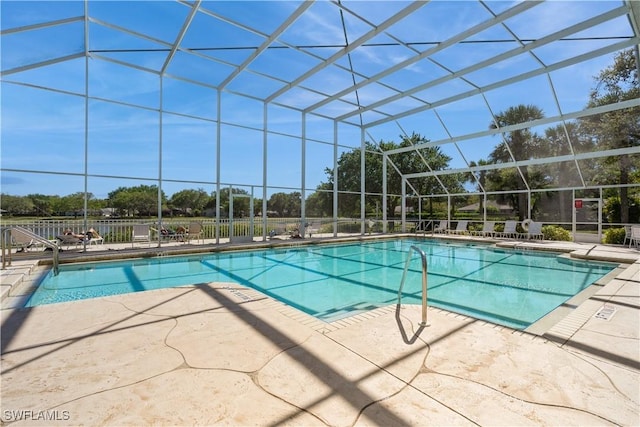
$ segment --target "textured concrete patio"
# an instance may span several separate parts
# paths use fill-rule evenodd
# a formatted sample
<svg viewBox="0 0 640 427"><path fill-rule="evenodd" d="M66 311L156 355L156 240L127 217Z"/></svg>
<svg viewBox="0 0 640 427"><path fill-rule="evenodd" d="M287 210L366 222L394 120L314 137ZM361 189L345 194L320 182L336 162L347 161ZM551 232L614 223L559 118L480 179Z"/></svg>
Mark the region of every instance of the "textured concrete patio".
<svg viewBox="0 0 640 427"><path fill-rule="evenodd" d="M428 327L420 327L420 306L386 307L327 324L240 285L217 283L153 291L23 309L2 309L2 423L14 425L238 425L245 426L296 425L341 426L364 425L640 425L640 260L622 267L613 279L564 317L539 335L516 331L430 307Z"/></svg>

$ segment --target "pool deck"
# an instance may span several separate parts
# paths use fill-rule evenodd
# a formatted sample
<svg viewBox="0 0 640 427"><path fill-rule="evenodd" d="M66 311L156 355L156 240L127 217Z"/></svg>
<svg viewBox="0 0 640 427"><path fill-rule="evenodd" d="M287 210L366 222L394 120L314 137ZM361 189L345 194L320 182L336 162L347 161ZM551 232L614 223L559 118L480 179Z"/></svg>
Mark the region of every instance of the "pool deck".
<svg viewBox="0 0 640 427"><path fill-rule="evenodd" d="M562 250L571 256L622 261L613 278L534 333L517 331L430 307L427 327L420 326L420 306L388 306L328 324L235 283L212 283L21 309L2 309L1 422L7 425L85 425L140 426L144 425L331 426L375 425L390 426L454 425L640 425L640 252L626 248L591 244L502 241L498 246Z"/></svg>

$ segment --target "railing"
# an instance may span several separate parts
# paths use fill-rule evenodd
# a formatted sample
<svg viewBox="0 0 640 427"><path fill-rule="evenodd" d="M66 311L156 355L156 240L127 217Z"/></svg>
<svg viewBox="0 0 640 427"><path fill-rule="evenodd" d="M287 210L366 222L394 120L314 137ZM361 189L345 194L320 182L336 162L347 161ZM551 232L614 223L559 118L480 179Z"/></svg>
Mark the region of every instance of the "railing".
<svg viewBox="0 0 640 427"><path fill-rule="evenodd" d="M0 246L1 252L0 252L2 263L2 267L3 271L9 265L11 265L12 258L11 253L11 243L10 228L6 227L7 228L3 227L1 231L0 240Z"/></svg>
<svg viewBox="0 0 640 427"><path fill-rule="evenodd" d="M104 243L131 243L133 226L137 224L146 224L158 231L159 227L157 218L138 219L130 218L91 218L87 219L63 218L32 220L2 217L2 225L7 227L20 226L30 230L44 239L53 240L68 229L77 234L83 234L87 229L94 228L103 239ZM302 222L300 218L284 218L268 217L266 231L263 226L263 219L259 217L253 217L254 226L252 231L250 225L250 218L235 218L231 221L227 218L220 219L218 223L215 218L173 217L162 218L162 224L165 228L175 230L181 227L188 227L189 223L196 221L202 224L203 237L207 240L219 238L224 239L229 238L233 226L233 236L249 236L253 230L253 237L259 238L263 236L263 231L268 238L270 230L298 228ZM360 219L342 218L338 219L309 217L304 222L314 225L314 234L332 234L335 226L336 232L340 234L360 234L362 221ZM153 242L159 240L157 235L152 237Z"/></svg>
<svg viewBox="0 0 640 427"><path fill-rule="evenodd" d="M24 240L29 239L32 244L41 244L46 247L51 248L53 260L53 269L54 275L57 275L59 271L59 249L58 245L23 227L17 226L2 228L2 233L1 242L2 250L1 254L2 258L2 269L6 269L6 266L10 266L12 261L12 250L14 235L20 236Z"/></svg>
<svg viewBox="0 0 640 427"><path fill-rule="evenodd" d="M135 218L118 218L100 217L84 219L78 218L33 219L25 220L18 217L8 217L4 216L0 218L3 227L20 226L30 230L47 240L53 240L67 229L71 229L74 233L81 234L92 227L103 237L105 243L130 243L134 224L146 224L158 230L158 218L139 219ZM268 217L265 231L262 217L253 217L254 228L250 228L250 218L235 218L231 221L227 218L222 218L217 223L215 218L173 217L164 217L161 222L165 228L177 230L180 226L187 227L190 222L195 221L202 223L204 238L209 240L219 238L224 239L229 238L232 226L234 236L252 236L258 238L264 235L269 236L269 232L275 229L290 228L301 223L301 218ZM383 220L351 218L306 217L305 222L319 226L316 234L331 234L335 231L340 234L360 234L364 223L365 234L381 234L383 230ZM407 231L420 233L422 228L430 233L438 220L423 218L423 219L406 219ZM401 232L401 222L397 219L387 219L387 233ZM557 225L571 231L571 223L540 220L545 225ZM469 219L469 228L477 231L481 230L483 220ZM625 224L612 224L603 224L603 232L608 228L622 228ZM504 220L496 220L496 224L504 223ZM454 222L460 219L455 217Z"/></svg>
<svg viewBox="0 0 640 427"><path fill-rule="evenodd" d="M419 253L421 257L422 267L422 321L419 326L428 326L427 319L427 293L428 289L427 280L427 261L425 252L417 246L412 245L409 250L401 282L398 293L398 305L401 305L402 292L413 251L415 251Z"/></svg>

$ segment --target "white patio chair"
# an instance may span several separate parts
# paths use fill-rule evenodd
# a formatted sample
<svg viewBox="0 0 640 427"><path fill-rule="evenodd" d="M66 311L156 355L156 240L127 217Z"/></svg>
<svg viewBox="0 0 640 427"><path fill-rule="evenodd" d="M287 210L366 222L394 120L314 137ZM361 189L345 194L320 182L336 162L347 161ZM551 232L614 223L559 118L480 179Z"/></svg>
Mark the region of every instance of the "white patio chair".
<svg viewBox="0 0 640 427"><path fill-rule="evenodd" d="M190 243L193 238L204 243L204 240L202 224L199 222L191 222L188 227L186 237L187 242Z"/></svg>
<svg viewBox="0 0 640 427"><path fill-rule="evenodd" d="M434 228L433 232L436 233L443 233L447 231L448 227L448 221L446 220L441 220L439 224Z"/></svg>
<svg viewBox="0 0 640 427"><path fill-rule="evenodd" d="M624 242L623 240L623 245L626 245L629 240L630 242L631 236L631 226L629 225L625 225L624 227L625 233Z"/></svg>
<svg viewBox="0 0 640 427"><path fill-rule="evenodd" d="M542 232L542 228L543 224L540 222L535 222L531 221L529 225L527 231L527 237L530 239L538 239L543 240L544 236Z"/></svg>
<svg viewBox="0 0 640 427"><path fill-rule="evenodd" d="M483 229L480 231L475 233L478 235L484 237L488 237L486 236L493 237L495 234L495 229L494 231L495 225L495 221L485 221L483 225Z"/></svg>
<svg viewBox="0 0 640 427"><path fill-rule="evenodd" d="M91 228L87 234L91 233L90 239L88 240L88 244L91 245L98 245L103 246L104 244L104 238L93 228Z"/></svg>
<svg viewBox="0 0 640 427"><path fill-rule="evenodd" d="M500 234L501 237L512 238L516 238L518 234L517 229L516 231L517 225L517 221L509 220L505 222L505 223L503 231Z"/></svg>
<svg viewBox="0 0 640 427"><path fill-rule="evenodd" d="M133 226L132 233L132 248L136 242L147 242L148 246L150 246L151 240L151 229L149 225L141 224L137 224Z"/></svg>
<svg viewBox="0 0 640 427"><path fill-rule="evenodd" d="M640 226L632 226L631 228L629 248L633 245L637 250L640 244Z"/></svg>
<svg viewBox="0 0 640 427"><path fill-rule="evenodd" d="M462 220L458 221L455 229L449 230L448 231L449 234L457 234L461 235L466 233L467 231L468 224L469 220Z"/></svg>

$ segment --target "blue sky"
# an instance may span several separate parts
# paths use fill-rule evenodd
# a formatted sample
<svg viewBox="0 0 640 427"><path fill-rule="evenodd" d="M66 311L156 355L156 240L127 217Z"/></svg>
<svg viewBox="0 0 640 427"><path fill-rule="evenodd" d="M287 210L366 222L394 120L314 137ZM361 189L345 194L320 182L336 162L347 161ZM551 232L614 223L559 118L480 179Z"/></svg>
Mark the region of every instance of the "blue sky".
<svg viewBox="0 0 640 427"><path fill-rule="evenodd" d="M217 88L303 3L298 1L204 1L161 78L169 51L190 12L189 4L167 1L97 1L89 3L89 61L84 60L84 1L3 1L1 5L2 33L1 138L2 193L21 195L35 193L63 195L85 190L85 171L88 191L102 198L117 187L158 183L162 164L162 187L168 195L187 187L213 191L218 177L225 186L232 184L261 196L265 163L268 193L298 190L302 184L303 156L307 195L326 177L324 170L333 164L334 117L346 117L338 127L339 152L360 145L359 115L351 115L357 103L365 107L382 99L390 100L401 91L415 91L412 98L399 98L361 115L366 124L385 120L391 115L441 101L439 107L366 128L367 139L399 141L401 132L418 133L435 142L486 131L494 114L521 103L537 105L550 117L584 109L596 73L612 63L613 52L531 78L451 102L451 97L547 66L612 45L633 35L627 17L622 15L549 44L473 71L468 68L519 47L513 36L531 42L623 5L622 1L549 1L472 36L457 44L416 61L410 59L520 3L503 1L481 3L474 1L435 1L424 5L359 48L289 89L288 85L340 50L347 40L352 43L412 3L393 1L344 1L342 18L335 4L324 1L314 3L265 50L224 86L219 102ZM485 159L500 139L487 135L440 146L453 159L450 168L466 167L466 161ZM354 84L408 61L400 70L352 92ZM307 140L304 157L301 142L303 113L285 106L301 109L315 107L314 114L305 114ZM10 30L63 19L56 25L16 32ZM426 83L448 76L453 70L463 76L423 88ZM325 97L346 91L342 97L320 106ZM266 162L263 158L264 127L268 127ZM218 132L220 136L220 171L216 170ZM267 124L263 121L266 99L278 94L267 106ZM218 131L217 116L223 121Z"/></svg>

